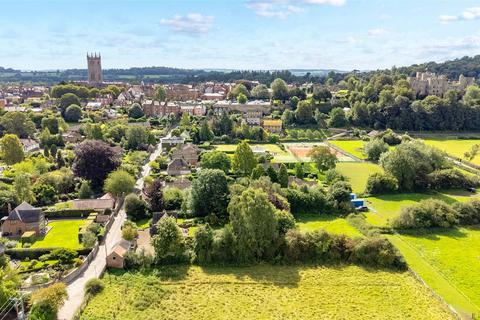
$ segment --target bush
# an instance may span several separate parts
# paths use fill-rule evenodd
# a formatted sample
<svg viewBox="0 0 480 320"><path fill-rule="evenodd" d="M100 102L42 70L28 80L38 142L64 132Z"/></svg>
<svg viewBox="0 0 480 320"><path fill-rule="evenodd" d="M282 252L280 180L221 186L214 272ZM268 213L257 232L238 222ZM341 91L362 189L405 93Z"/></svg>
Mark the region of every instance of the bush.
<svg viewBox="0 0 480 320"><path fill-rule="evenodd" d="M392 226L397 229L427 228L434 227L450 227L458 224L459 221L457 216L457 212L448 204L440 200L432 199L428 199L422 201L415 205L403 208L402 209L399 216L393 221Z"/></svg>
<svg viewBox="0 0 480 320"><path fill-rule="evenodd" d="M154 257L143 249L139 251L141 252L134 252L130 251L125 254L125 269L129 269L148 268L152 266Z"/></svg>
<svg viewBox="0 0 480 320"><path fill-rule="evenodd" d="M480 224L480 200L473 200L468 202L458 202L453 205L454 210L456 210L460 225L471 225Z"/></svg>
<svg viewBox="0 0 480 320"><path fill-rule="evenodd" d="M282 210L277 210L275 213L277 221L277 228L280 235L285 235L288 231L289 230L295 228L295 219L292 214L288 211Z"/></svg>
<svg viewBox="0 0 480 320"><path fill-rule="evenodd" d="M395 177L388 174L382 173L374 173L368 177L365 193L369 195L373 195L393 193L398 190L398 183Z"/></svg>
<svg viewBox="0 0 480 320"><path fill-rule="evenodd" d="M168 217L160 219L156 226L157 228L157 235L154 236L152 240L152 244L155 250L155 261L159 264L168 264L185 262L189 262L190 258L186 249L185 239L180 228L178 226L174 218Z"/></svg>
<svg viewBox="0 0 480 320"><path fill-rule="evenodd" d="M464 174L458 170L454 169L445 169L443 170L438 170L428 174L429 188L434 190L451 189L461 189L477 187L480 185L479 180L476 176L468 176Z"/></svg>
<svg viewBox="0 0 480 320"><path fill-rule="evenodd" d="M82 109L77 105L73 104L68 107L67 108L65 112L64 117L67 122L78 122L82 116Z"/></svg>
<svg viewBox="0 0 480 320"><path fill-rule="evenodd" d="M31 297L30 302L32 306L30 313L29 319L42 320L53 320L57 319L57 312L59 308L63 303L68 296L65 284L60 282L52 285L46 288L40 289L32 293Z"/></svg>
<svg viewBox="0 0 480 320"><path fill-rule="evenodd" d="M330 201L332 207L340 213L347 213L352 211L353 207L351 202L350 195L352 191L351 185L347 182L343 181L338 181L329 187L327 199Z"/></svg>
<svg viewBox="0 0 480 320"><path fill-rule="evenodd" d="M391 130L392 129L387 129L381 136L384 142L391 146L394 146L399 144L402 142L402 138Z"/></svg>
<svg viewBox="0 0 480 320"><path fill-rule="evenodd" d="M372 161L378 161L380 158L381 154L388 151L389 147L387 143L380 139L374 139L364 143L363 149L363 153L368 157L366 158Z"/></svg>
<svg viewBox="0 0 480 320"><path fill-rule="evenodd" d="M322 189L318 188L308 188L294 189L288 188L290 189L282 189L282 193L287 199L290 204L292 214L301 213L312 213L327 212L332 209L326 198L325 194Z"/></svg>
<svg viewBox="0 0 480 320"><path fill-rule="evenodd" d="M65 209L57 210L54 208L50 208L44 212L46 218L52 218L73 217L84 217L89 215L92 211L92 209Z"/></svg>
<svg viewBox="0 0 480 320"><path fill-rule="evenodd" d="M181 209L184 199L182 191L180 189L173 187L166 187L164 191L164 205L166 210L177 210Z"/></svg>
<svg viewBox="0 0 480 320"><path fill-rule="evenodd" d="M104 285L102 281L100 279L92 278L94 279L90 279L85 285L85 291L88 295L92 295L93 296L99 293L104 289Z"/></svg>
<svg viewBox="0 0 480 320"><path fill-rule="evenodd" d="M333 184L338 181L348 181L348 178L336 169L330 169L325 172L325 183L327 183L329 185Z"/></svg>
<svg viewBox="0 0 480 320"><path fill-rule="evenodd" d="M207 224L200 227L195 231L194 238L194 245L196 257L196 261L200 264L210 263L212 260L212 253L214 238L213 229L212 231L211 227Z"/></svg>
<svg viewBox="0 0 480 320"><path fill-rule="evenodd" d="M352 257L352 261L362 264L377 267L395 267L399 269L405 269L407 265L403 258L398 251L386 238L376 237L370 238L363 238L355 245Z"/></svg>
<svg viewBox="0 0 480 320"><path fill-rule="evenodd" d="M129 194L125 199L125 210L127 214L128 218L129 217L133 220L138 220L149 217L148 207L147 203L136 195L134 194Z"/></svg>

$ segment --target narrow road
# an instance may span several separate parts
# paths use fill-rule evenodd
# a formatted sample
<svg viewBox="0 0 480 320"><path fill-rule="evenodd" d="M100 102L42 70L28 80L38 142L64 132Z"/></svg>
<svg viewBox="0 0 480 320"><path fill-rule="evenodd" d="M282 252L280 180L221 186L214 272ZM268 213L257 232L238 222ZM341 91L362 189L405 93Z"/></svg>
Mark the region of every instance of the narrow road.
<svg viewBox="0 0 480 320"><path fill-rule="evenodd" d="M105 236L105 244L100 246L99 250L94 259L82 275L71 283L67 285L68 298L58 313L58 320L71 320L82 303L84 296L84 287L88 280L95 278L99 278L103 273L106 267L106 256L111 252L113 248L121 239L122 233L121 228L126 219L126 214L123 208L122 208L117 215L113 224L109 231ZM138 192L142 190L144 183L144 178L149 175L151 168L149 163L154 160L160 155L162 151L161 144L159 143L147 162L142 168L141 174L136 183L135 188Z"/></svg>

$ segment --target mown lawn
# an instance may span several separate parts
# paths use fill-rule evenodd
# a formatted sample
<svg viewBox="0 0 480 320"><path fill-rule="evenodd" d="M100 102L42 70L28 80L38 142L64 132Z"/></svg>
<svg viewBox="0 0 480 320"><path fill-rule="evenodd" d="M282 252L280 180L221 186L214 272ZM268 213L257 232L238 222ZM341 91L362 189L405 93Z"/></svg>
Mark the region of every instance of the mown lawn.
<svg viewBox="0 0 480 320"><path fill-rule="evenodd" d="M446 153L459 158L464 159L464 153L470 150L472 146L476 144L480 144L480 140L476 140L472 139L473 140L455 139L424 139L425 143L435 147L446 152ZM478 156L469 162L480 165L480 156Z"/></svg>
<svg viewBox="0 0 480 320"><path fill-rule="evenodd" d="M52 227L45 237L39 238L32 244L31 248L39 248L60 247L72 249L79 249L83 247L78 240L78 235L79 227L83 226L86 220L60 220L56 221L51 221L48 226Z"/></svg>
<svg viewBox="0 0 480 320"><path fill-rule="evenodd" d="M254 151L257 149L263 149L267 151L274 156L273 161L279 163L296 162L296 158L287 151L281 149L278 145L274 144L251 144L250 146ZM222 144L218 145L214 145L215 149L216 150L228 153L234 153L237 147L237 144Z"/></svg>
<svg viewBox="0 0 480 320"><path fill-rule="evenodd" d="M411 268L422 277L424 281L458 311L465 315L480 314L480 226L468 228L436 229L415 233L389 236L390 240L394 243L404 256Z"/></svg>
<svg viewBox="0 0 480 320"><path fill-rule="evenodd" d="M338 147L348 153L360 159L366 159L366 157L363 153L362 150L364 142L365 141L359 140L331 140L330 143Z"/></svg>
<svg viewBox="0 0 480 320"><path fill-rule="evenodd" d="M86 320L101 319L256 319L436 319L453 319L452 315L422 285L406 272L372 271L355 266L335 267L306 267L260 265L251 267L210 267L206 268L177 266L141 273L108 272L104 278L105 289L89 302L80 319Z"/></svg>
<svg viewBox="0 0 480 320"><path fill-rule="evenodd" d="M346 219L337 217L332 215L324 214L299 214L295 215L296 223L297 227L302 231L311 231L323 229L330 233L339 234L344 234L348 236L355 237L361 237L362 235L357 229L350 225Z"/></svg>
<svg viewBox="0 0 480 320"><path fill-rule="evenodd" d="M474 194L461 190L452 190L450 191L444 191L441 193L436 192L428 193L408 193L385 195L376 196L367 198L367 203L371 210L366 214L367 220L370 224L378 226L386 226L398 215L402 207L409 206L419 202L423 200L433 198L442 200L448 203L463 202L479 197L479 194Z"/></svg>
<svg viewBox="0 0 480 320"><path fill-rule="evenodd" d="M367 182L369 175L378 172L382 172L383 170L379 165L371 163L365 162L338 162L336 168L336 169L349 178L349 182L351 183L353 191L356 193L360 193L364 192Z"/></svg>

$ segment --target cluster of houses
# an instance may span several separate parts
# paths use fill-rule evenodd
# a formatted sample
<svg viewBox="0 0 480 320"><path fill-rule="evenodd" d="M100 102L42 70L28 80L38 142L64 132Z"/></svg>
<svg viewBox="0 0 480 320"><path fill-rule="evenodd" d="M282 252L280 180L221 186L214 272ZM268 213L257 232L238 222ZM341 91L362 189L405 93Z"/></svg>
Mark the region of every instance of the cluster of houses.
<svg viewBox="0 0 480 320"><path fill-rule="evenodd" d="M17 107L22 103L35 102L40 102L43 96L49 93L49 88L45 86L30 86L14 85L11 85L0 88L0 108L8 110Z"/></svg>

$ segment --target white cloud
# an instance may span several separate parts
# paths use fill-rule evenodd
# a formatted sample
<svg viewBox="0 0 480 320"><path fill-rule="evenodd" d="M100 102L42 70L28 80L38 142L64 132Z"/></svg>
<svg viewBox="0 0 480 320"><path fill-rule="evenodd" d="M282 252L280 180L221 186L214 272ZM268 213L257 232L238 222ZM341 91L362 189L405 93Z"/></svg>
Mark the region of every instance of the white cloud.
<svg viewBox="0 0 480 320"><path fill-rule="evenodd" d="M259 16L273 18L286 19L289 15L305 12L308 5L324 5L341 6L345 4L347 0L250 0L246 2L246 7L252 10Z"/></svg>
<svg viewBox="0 0 480 320"><path fill-rule="evenodd" d="M195 13L190 13L184 16L179 15L175 15L172 19L161 19L160 24L170 26L173 32L178 32L185 33L193 35L200 35L208 33L212 27L214 18L211 16L206 16L201 14Z"/></svg>
<svg viewBox="0 0 480 320"><path fill-rule="evenodd" d="M457 15L443 15L439 16L439 20L444 23L446 23L454 21L458 21L473 20L480 19L480 7L471 7L473 8L469 8Z"/></svg>
<svg viewBox="0 0 480 320"><path fill-rule="evenodd" d="M376 29L372 29L368 30L368 35L371 36L380 36L384 35L388 33L388 31L382 28L374 28Z"/></svg>

